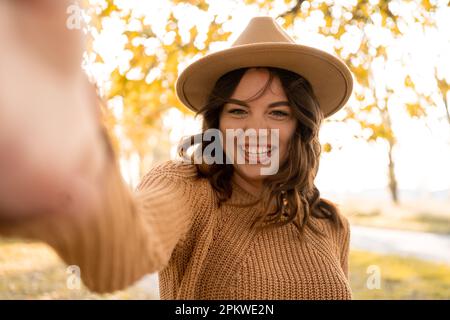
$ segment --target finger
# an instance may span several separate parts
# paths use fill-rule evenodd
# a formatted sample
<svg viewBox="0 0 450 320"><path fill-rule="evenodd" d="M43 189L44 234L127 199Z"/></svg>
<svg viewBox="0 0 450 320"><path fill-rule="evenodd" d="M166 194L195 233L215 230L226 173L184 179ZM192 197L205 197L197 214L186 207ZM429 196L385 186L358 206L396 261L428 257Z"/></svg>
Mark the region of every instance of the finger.
<svg viewBox="0 0 450 320"><path fill-rule="evenodd" d="M75 2L71 1L37 0L23 0L11 2L10 14L10 29L16 41L21 44L22 49L35 55L43 63L53 67L60 71L69 73L74 71L74 68L79 68L84 50L84 38L81 30L82 24L81 7ZM80 21L78 28L69 28L68 23L69 19L73 19L74 14ZM79 9L74 11L67 10L74 7Z"/></svg>

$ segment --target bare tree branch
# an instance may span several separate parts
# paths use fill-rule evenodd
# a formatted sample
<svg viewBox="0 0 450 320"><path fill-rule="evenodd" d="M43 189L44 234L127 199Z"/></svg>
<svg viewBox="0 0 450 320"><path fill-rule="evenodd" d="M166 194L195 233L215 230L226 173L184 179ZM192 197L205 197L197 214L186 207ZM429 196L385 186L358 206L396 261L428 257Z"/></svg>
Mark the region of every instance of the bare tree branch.
<svg viewBox="0 0 450 320"><path fill-rule="evenodd" d="M283 18L290 15L296 15L300 10L302 3L306 1L307 0L297 0L296 4L290 9L279 15L277 18L283 17Z"/></svg>

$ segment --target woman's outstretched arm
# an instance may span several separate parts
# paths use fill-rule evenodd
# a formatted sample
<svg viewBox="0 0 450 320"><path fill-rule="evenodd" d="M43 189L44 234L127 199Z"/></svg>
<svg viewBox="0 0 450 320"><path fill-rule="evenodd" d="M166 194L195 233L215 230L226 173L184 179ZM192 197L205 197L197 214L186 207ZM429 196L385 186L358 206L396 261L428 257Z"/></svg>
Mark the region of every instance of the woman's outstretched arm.
<svg viewBox="0 0 450 320"><path fill-rule="evenodd" d="M115 164L111 163L108 167L101 193L102 198L98 207L75 213L69 201L66 206L68 212L40 215L14 221L0 221L0 236L21 237L44 241L54 248L61 258L69 265L76 265L80 268L82 281L90 290L101 293L119 290L129 286L146 274L161 270L168 262L172 252L178 242L188 231L192 223L192 199L196 196L193 191L192 182L196 175L192 167L172 162L168 162L153 168L145 177L137 190L133 193L127 188Z"/></svg>
<svg viewBox="0 0 450 320"><path fill-rule="evenodd" d="M82 44L79 32L65 28L66 12L69 1L0 1L0 37L3 43L0 55L0 236L21 237L42 240L52 246L67 264L80 266L82 281L92 290L98 292L110 292L127 287L144 275L161 269L168 261L172 251L181 237L186 233L192 220L189 201L192 197L190 183L192 171L169 164L155 168L146 176L137 192L133 194L122 180L119 169L101 128L95 106L95 96L80 67Z"/></svg>

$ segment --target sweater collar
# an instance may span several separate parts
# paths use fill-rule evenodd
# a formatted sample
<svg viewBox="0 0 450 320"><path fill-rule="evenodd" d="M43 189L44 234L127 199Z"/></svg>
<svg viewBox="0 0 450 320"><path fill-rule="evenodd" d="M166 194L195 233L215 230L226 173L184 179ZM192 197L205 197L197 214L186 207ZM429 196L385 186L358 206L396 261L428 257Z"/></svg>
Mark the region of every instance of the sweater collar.
<svg viewBox="0 0 450 320"><path fill-rule="evenodd" d="M229 205L242 205L249 204L255 202L258 198L257 196L251 193L245 189L232 179L231 180L232 190L232 194L230 199L226 202ZM254 205L257 206L259 202L258 203Z"/></svg>

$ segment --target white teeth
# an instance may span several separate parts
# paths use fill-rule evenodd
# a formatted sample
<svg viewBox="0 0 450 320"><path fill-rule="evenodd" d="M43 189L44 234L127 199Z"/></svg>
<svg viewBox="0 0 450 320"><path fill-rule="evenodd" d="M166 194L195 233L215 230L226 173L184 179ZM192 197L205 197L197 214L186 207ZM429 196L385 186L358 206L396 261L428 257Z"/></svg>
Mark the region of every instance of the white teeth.
<svg viewBox="0 0 450 320"><path fill-rule="evenodd" d="M250 154L258 155L262 155L267 153L267 152L271 151L271 148L264 147L262 146L258 148L259 147L253 147L251 146L247 148L245 146L241 146L241 149L246 152Z"/></svg>
<svg viewBox="0 0 450 320"><path fill-rule="evenodd" d="M244 145L240 145L239 148L243 154L245 154L250 164L255 164L257 163L266 164L270 163L271 156L268 154L273 152L276 150L276 148L270 147L265 147L261 146L259 147L255 146L251 146L247 147Z"/></svg>

